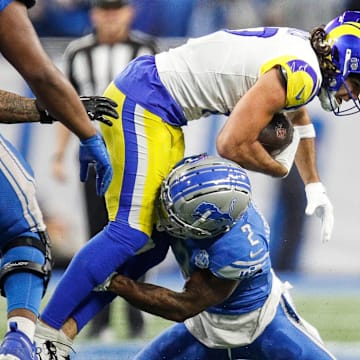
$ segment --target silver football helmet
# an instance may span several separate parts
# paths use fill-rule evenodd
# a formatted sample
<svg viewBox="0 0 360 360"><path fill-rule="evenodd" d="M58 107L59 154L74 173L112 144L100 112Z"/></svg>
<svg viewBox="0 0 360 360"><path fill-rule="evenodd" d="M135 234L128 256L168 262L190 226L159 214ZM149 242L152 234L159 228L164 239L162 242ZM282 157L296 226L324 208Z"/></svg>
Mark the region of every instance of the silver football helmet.
<svg viewBox="0 0 360 360"><path fill-rule="evenodd" d="M234 162L217 157L202 154L186 158L174 167L162 184L157 208L159 217L160 228L177 238L184 238L201 239L214 237L229 230L238 220L246 210L251 198L251 188L248 176L243 168Z"/></svg>

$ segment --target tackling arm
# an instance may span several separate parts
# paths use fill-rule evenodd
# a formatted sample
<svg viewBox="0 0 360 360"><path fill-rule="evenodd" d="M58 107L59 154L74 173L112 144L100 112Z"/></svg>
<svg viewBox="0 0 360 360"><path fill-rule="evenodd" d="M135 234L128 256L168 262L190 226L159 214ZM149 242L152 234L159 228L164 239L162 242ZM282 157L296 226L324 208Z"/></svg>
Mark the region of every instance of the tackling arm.
<svg viewBox="0 0 360 360"><path fill-rule="evenodd" d="M209 307L217 304L229 297L238 284L238 281L232 280L220 279L214 276L208 269L194 272L186 282L182 292L176 292L166 288L150 284L136 282L122 275L116 275L112 279L108 289L121 296L134 306L142 310L172 321L181 322L199 313Z"/></svg>

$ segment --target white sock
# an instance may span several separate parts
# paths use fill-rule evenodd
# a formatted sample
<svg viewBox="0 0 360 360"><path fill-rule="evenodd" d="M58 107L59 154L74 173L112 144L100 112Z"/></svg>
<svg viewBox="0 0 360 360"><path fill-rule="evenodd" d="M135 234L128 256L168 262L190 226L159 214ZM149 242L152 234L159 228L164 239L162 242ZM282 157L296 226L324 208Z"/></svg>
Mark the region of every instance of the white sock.
<svg viewBox="0 0 360 360"><path fill-rule="evenodd" d="M9 318L7 324L8 332L10 329L10 323L12 322L16 322L17 324L17 329L27 335L29 339L33 342L34 339L35 327L36 326L34 322L27 318L18 316L14 316L14 317Z"/></svg>

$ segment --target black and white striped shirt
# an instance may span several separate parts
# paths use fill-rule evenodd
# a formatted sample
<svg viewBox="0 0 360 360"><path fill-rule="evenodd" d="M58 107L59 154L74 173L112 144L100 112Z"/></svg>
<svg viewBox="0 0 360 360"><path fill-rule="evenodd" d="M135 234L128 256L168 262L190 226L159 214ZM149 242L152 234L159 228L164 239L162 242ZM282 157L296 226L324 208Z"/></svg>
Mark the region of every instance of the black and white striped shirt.
<svg viewBox="0 0 360 360"><path fill-rule="evenodd" d="M64 54L65 73L79 94L80 95L101 95L109 84L115 77L118 73L122 71L131 60L138 56L149 54L156 54L157 48L154 39L141 34L131 32L129 37L126 41L113 44L102 44L97 41L96 34L93 33L70 42Z"/></svg>

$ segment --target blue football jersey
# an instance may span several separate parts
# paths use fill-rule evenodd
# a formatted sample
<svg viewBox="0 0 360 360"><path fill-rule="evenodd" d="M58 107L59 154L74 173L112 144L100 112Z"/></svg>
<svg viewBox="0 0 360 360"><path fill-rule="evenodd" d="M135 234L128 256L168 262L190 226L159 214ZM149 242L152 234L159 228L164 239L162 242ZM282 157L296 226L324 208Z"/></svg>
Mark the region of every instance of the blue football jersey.
<svg viewBox="0 0 360 360"><path fill-rule="evenodd" d="M222 303L207 309L208 312L231 315L247 313L262 306L270 292L272 283L270 270L271 266L269 251L269 241L270 233L269 226L264 217L252 202L242 217L230 231L216 238L207 240L189 240L171 239L171 247L185 277L189 276L194 271L200 269L209 269L215 277L241 281L230 297Z"/></svg>

